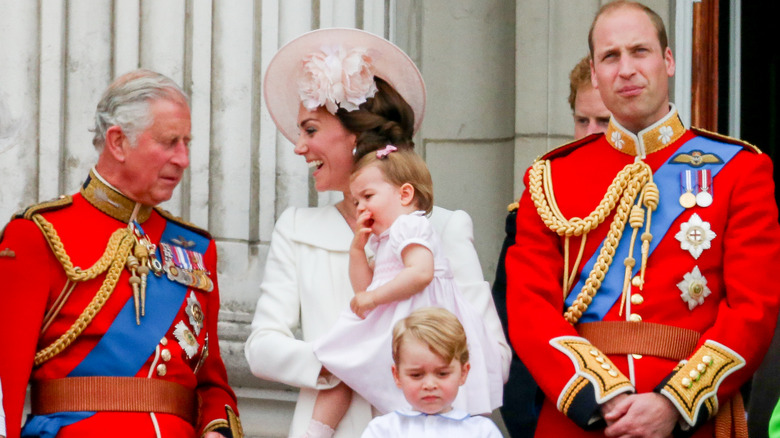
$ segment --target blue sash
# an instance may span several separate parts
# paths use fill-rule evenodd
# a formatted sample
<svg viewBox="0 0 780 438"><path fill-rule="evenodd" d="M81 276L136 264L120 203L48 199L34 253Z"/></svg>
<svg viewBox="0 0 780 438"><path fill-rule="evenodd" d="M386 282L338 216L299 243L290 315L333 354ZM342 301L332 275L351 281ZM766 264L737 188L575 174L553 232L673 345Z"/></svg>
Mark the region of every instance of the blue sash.
<svg viewBox="0 0 780 438"><path fill-rule="evenodd" d="M91 376L119 376L134 377L155 350L157 345L171 327L186 297L188 288L181 284L169 280L164 276L148 275L146 315L141 318L141 325L136 325L134 299L130 298L121 310L112 324L90 353L69 373L68 377ZM59 429L94 415L95 412L61 412L54 414L33 416L29 417L22 431L22 436L32 436L44 438L55 438ZM207 238L169 221L161 237L161 243L183 238L196 243L192 250L205 254L210 242ZM158 259L161 260L158 248Z"/></svg>
<svg viewBox="0 0 780 438"><path fill-rule="evenodd" d="M715 164L704 164L696 169L709 169L713 178L743 148L738 145L723 143L704 137L695 137L682 145L654 174L654 181L658 186L660 197L659 206L652 216L651 232L653 236L648 253L651 254L670 229L671 225L686 209L678 203L680 172L683 168L677 163L670 163L671 159L681 153L689 153L693 151L701 151L718 155L723 162ZM621 297L625 273L625 268L622 262L628 255L632 233L631 227L627 223L614 256L613 262L592 302L578 322L582 323L600 321ZM578 282L572 289L566 300L566 309L571 305L584 286L586 281L596 262L599 253L604 242L583 266ZM641 244L636 244L633 256L637 261L641 260ZM640 269L640 262L633 269L632 276L637 274ZM638 235L645 231L644 225Z"/></svg>

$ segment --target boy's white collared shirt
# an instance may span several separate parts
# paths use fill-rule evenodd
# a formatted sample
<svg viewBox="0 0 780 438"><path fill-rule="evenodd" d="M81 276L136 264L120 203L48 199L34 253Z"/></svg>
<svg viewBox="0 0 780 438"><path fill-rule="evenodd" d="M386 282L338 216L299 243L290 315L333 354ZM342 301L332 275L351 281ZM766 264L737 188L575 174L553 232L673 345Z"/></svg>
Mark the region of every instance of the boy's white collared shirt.
<svg viewBox="0 0 780 438"><path fill-rule="evenodd" d="M482 416L471 416L466 412L453 409L446 413L434 414L429 415L415 410L406 409L395 411L373 419L364 432L361 438L387 438L391 437L418 438L501 438L502 435L498 428L489 418Z"/></svg>

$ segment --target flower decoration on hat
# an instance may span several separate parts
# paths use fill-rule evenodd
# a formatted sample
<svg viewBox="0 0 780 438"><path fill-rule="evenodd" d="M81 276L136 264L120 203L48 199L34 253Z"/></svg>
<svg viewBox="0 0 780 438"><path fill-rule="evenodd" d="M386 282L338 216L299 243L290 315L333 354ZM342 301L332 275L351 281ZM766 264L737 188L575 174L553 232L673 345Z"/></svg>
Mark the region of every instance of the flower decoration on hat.
<svg viewBox="0 0 780 438"><path fill-rule="evenodd" d="M357 110L359 105L375 95L377 91L372 64L372 59L368 54L366 49L360 48L347 49L339 45L339 47L324 47L319 51L310 54L303 59L302 76L298 79L299 95L302 103L307 110L312 111L323 105L331 114L335 114L339 107L349 111Z"/></svg>

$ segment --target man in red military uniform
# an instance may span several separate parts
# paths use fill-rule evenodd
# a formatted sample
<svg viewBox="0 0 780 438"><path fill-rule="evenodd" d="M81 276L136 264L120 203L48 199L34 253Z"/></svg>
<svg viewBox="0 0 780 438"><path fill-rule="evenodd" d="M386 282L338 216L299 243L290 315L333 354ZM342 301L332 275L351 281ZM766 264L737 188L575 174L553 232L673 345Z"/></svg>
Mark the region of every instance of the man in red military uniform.
<svg viewBox="0 0 780 438"><path fill-rule="evenodd" d="M8 438L19 437L26 387L30 382L32 413L21 432L22 436L61 437L109 436L116 437L242 437L235 396L229 385L220 353L217 332L219 301L216 246L210 235L154 206L170 198L189 163L190 113L187 97L171 79L147 70L137 70L118 78L106 91L97 107L94 144L101 155L78 194L28 208L14 217L0 238L0 277L4 278L0 299L0 347L3 357L0 366Z"/></svg>
<svg viewBox="0 0 780 438"><path fill-rule="evenodd" d="M734 139L684 128L668 98L668 81L676 68L661 19L639 3L620 1L604 5L595 18L589 38L593 81L612 116L607 132L568 144L538 159L525 176L526 189L518 208L516 243L507 251L509 333L513 346L546 395L535 436L713 436L714 431L740 437L746 423L738 390L758 366L770 342L778 310L780 235L770 159L753 147Z"/></svg>

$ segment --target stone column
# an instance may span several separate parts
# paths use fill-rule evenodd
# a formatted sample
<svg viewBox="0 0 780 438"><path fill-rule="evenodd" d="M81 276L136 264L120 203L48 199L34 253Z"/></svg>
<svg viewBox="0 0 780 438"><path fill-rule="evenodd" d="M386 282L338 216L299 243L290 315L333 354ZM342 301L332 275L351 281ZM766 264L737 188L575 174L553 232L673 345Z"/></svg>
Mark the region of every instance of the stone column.
<svg viewBox="0 0 780 438"><path fill-rule="evenodd" d="M514 112L515 100L513 93L515 85L514 63L515 5L509 0L488 0L477 2L466 0L427 0L419 3L419 17L408 15L412 22L405 27L412 32L419 28L418 49L409 50L416 55L426 83L428 100L425 119L418 144L432 173L436 205L451 209L464 209L474 220L475 244L480 257L485 278L492 281L495 271L496 261L504 235L503 226L506 205L512 201Z"/></svg>

